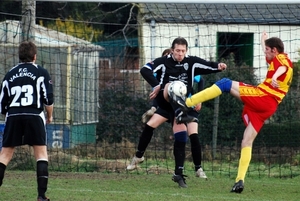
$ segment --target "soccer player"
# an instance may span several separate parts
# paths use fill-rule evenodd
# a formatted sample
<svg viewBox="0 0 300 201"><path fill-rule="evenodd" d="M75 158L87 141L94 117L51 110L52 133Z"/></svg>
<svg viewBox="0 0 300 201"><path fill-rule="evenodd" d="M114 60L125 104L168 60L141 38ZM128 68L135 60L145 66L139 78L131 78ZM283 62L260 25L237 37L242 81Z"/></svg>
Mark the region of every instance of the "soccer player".
<svg viewBox="0 0 300 201"><path fill-rule="evenodd" d="M147 123L149 120L153 115L157 109L158 105L156 100L155 98L152 102L152 105L150 109L145 112L142 116L142 121L143 123ZM171 53L171 49L169 48L167 49L166 49L162 52L162 56L165 56ZM150 63L145 64L151 67L152 64ZM155 75L156 77L156 74Z"/></svg>
<svg viewBox="0 0 300 201"><path fill-rule="evenodd" d="M183 118L182 117L181 112L176 104L171 105L168 99L168 93L167 89L168 83L177 80L183 81L187 86L187 95L191 93L194 82L193 80L196 75L215 73L222 71L226 68L227 64L207 61L198 57L187 55L188 43L184 38L180 37L173 40L171 48L172 49L172 53L165 57L161 57L154 60L151 67L145 65L140 71L145 80L152 86L153 90L150 94L150 99L156 98L159 108L171 114L179 117L179 119L175 117L173 122L174 144L175 170L172 180L178 183L180 187L187 187L184 179L183 171L185 156L185 147L187 140L187 130L192 133L190 137L192 149L199 149L200 145L198 137L198 130L190 129L184 124L180 124L180 121L187 119L189 124L197 124L198 120L197 118L188 114ZM153 133L154 128L146 124L142 137L151 139L150 133ZM134 161L138 163L143 161L143 151L138 146L138 151L136 155L137 160ZM160 79L154 78L153 73L157 73Z"/></svg>
<svg viewBox="0 0 300 201"><path fill-rule="evenodd" d="M143 133L140 138L138 145L138 149L130 164L127 166L127 170L131 171L137 168L137 164L144 161L144 154L147 147L150 142L153 135L154 130L164 122L170 122L173 126L173 121L174 117L173 113L170 113L158 107L156 108L153 114L150 118L146 123ZM191 147L191 151L194 165L195 169L196 177L208 179L206 175L202 168L201 162L202 160L201 145L197 143L197 134L195 139L193 134L192 138L194 146ZM196 75L194 79L194 83L198 83L197 87L197 91L200 91L204 89L204 79L200 75ZM201 103L194 107L190 109L190 113L194 115L195 118L197 118L199 114L201 107ZM188 135L191 135L198 131L198 125L196 121L195 123L189 124L190 129L188 131ZM148 127L152 127L151 132L146 132ZM173 129L175 133L178 125L174 125ZM184 182L183 186L185 187L186 185Z"/></svg>
<svg viewBox="0 0 300 201"><path fill-rule="evenodd" d="M142 121L143 123L147 123L151 117L152 117L156 110L158 106L156 99L155 98L152 102L152 105L150 109L145 112L142 116ZM194 82L198 83L198 89L199 91L203 89L204 84L203 79L200 75L198 75L194 77ZM170 48L163 50L162 56L165 56L171 53L171 48ZM151 63L147 63L146 65L152 68L152 64ZM154 74L155 76L157 75L155 74Z"/></svg>
<svg viewBox="0 0 300 201"><path fill-rule="evenodd" d="M266 60L269 65L265 80L257 86L248 85L241 82L231 80L227 78L224 78L218 81L210 87L186 99L185 104L189 107L206 101L214 98L225 92L229 93L243 102L244 106L242 114L242 117L246 127L241 144L241 152L237 176L234 184L230 192L240 193L243 192L245 176L251 160L253 143L258 133L262 127L265 121L275 113L279 104L280 104L287 93L292 82L293 70L292 62L284 52L284 45L280 38L274 37L268 38L267 32L262 32L261 44L266 57Z"/></svg>
<svg viewBox="0 0 300 201"><path fill-rule="evenodd" d="M1 88L0 101L0 113L6 116L5 128L4 130L2 151L0 153L0 185L1 187L4 176L5 170L13 155L15 147L27 144L33 147L34 155L36 162L37 190L38 192L37 201L46 201L50 200L45 195L47 190L48 178L48 157L46 144L47 140L45 124L47 123L51 123L53 119L53 93L52 82L47 70L35 63L37 54L37 46L32 42L22 42L19 46L19 57L20 63L15 66L8 71L3 80ZM46 113L46 120L43 111L45 107Z"/></svg>

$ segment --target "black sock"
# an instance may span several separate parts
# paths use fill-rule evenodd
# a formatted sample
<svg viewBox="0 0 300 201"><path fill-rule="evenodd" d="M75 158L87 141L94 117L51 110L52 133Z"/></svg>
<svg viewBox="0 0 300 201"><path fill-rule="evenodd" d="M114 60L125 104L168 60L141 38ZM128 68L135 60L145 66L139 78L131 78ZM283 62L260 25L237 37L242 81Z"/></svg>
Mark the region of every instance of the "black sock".
<svg viewBox="0 0 300 201"><path fill-rule="evenodd" d="M3 180L6 167L7 166L2 163L0 163L0 187L2 184Z"/></svg>
<svg viewBox="0 0 300 201"><path fill-rule="evenodd" d="M136 153L136 157L141 158L143 156L146 149L152 138L153 134L154 128L153 128L146 124L144 129L140 137L138 145L138 149Z"/></svg>
<svg viewBox="0 0 300 201"><path fill-rule="evenodd" d="M37 171L36 169L37 177L38 195L39 196L45 199L45 194L47 190L49 172L48 174L48 162L44 160L40 160L38 161L37 162Z"/></svg>
<svg viewBox="0 0 300 201"><path fill-rule="evenodd" d="M191 146L191 150L194 166L195 164L195 171L197 171L201 166L202 155L200 142L198 136L198 134L196 133L189 135Z"/></svg>
<svg viewBox="0 0 300 201"><path fill-rule="evenodd" d="M183 173L184 166L185 154L185 148L186 142L182 142L178 141L175 140L174 144L174 148L173 152L175 160L175 174L178 175L182 175Z"/></svg>

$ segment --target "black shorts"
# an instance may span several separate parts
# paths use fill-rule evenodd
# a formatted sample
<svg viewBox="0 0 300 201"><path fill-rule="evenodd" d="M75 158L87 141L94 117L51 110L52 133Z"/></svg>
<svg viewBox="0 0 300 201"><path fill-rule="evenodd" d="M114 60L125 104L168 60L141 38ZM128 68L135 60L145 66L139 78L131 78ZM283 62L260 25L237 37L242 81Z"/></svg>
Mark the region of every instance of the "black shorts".
<svg viewBox="0 0 300 201"><path fill-rule="evenodd" d="M195 111L197 110L191 109L187 112L187 114L196 118L198 118L199 114L199 112Z"/></svg>
<svg viewBox="0 0 300 201"><path fill-rule="evenodd" d="M169 123L173 123L174 119L174 112L168 112L164 110L159 107L158 107L156 111L154 112L157 114L169 120L166 121Z"/></svg>
<svg viewBox="0 0 300 201"><path fill-rule="evenodd" d="M174 113L173 109L170 103L166 100L165 99L163 95L163 90L161 90L157 96L156 99L158 107L165 111L166 112L170 113Z"/></svg>
<svg viewBox="0 0 300 201"><path fill-rule="evenodd" d="M3 139L3 143L2 147L12 147L19 146L27 144L31 146L34 145L46 145L47 143L47 137L45 125L45 119L42 118L42 116L36 115L17 115L15 116L11 116L6 118L6 124L4 130Z"/></svg>

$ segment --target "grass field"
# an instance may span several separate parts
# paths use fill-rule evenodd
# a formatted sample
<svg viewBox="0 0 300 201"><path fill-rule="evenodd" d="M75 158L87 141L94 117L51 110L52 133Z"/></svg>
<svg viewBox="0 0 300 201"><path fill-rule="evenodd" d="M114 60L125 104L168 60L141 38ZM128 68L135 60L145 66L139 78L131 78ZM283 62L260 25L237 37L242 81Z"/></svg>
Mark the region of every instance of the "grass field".
<svg viewBox="0 0 300 201"><path fill-rule="evenodd" d="M300 198L300 176L289 179L285 179L262 177L264 178L247 177L244 191L240 194L231 193L229 192L234 182L234 178L210 176L208 180L197 178L189 172L187 180L188 188L184 189L178 188L178 185L171 180L172 175L167 173L159 175L153 174L122 173L123 174L111 173L72 173L50 172L49 188L47 194L51 201L146 201L154 201L158 200L163 201L180 201L185 200L192 201L196 200L213 201L225 201L229 200L250 201L298 201ZM0 188L0 200L15 201L24 200L28 201L32 200L36 200L36 191L35 172L31 171L7 171L5 177L3 185Z"/></svg>

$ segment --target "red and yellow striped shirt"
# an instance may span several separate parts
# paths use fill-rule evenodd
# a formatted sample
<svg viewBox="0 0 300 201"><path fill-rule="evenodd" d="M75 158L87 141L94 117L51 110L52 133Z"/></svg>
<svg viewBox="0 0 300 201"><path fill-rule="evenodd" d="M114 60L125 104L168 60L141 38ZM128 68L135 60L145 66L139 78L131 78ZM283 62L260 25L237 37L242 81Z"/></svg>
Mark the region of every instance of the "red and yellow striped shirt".
<svg viewBox="0 0 300 201"><path fill-rule="evenodd" d="M291 84L293 75L293 68L292 63L288 57L287 54L279 54L272 60L270 61L266 60L269 64L268 73L267 71L266 79L262 83L258 85L258 89L259 88L264 92L275 98L278 102L278 104L280 103L287 93ZM277 83L278 81L279 87L277 88L273 87L271 83L272 83L272 77L276 71L280 66L284 66L288 68L287 69L286 72L277 78Z"/></svg>

